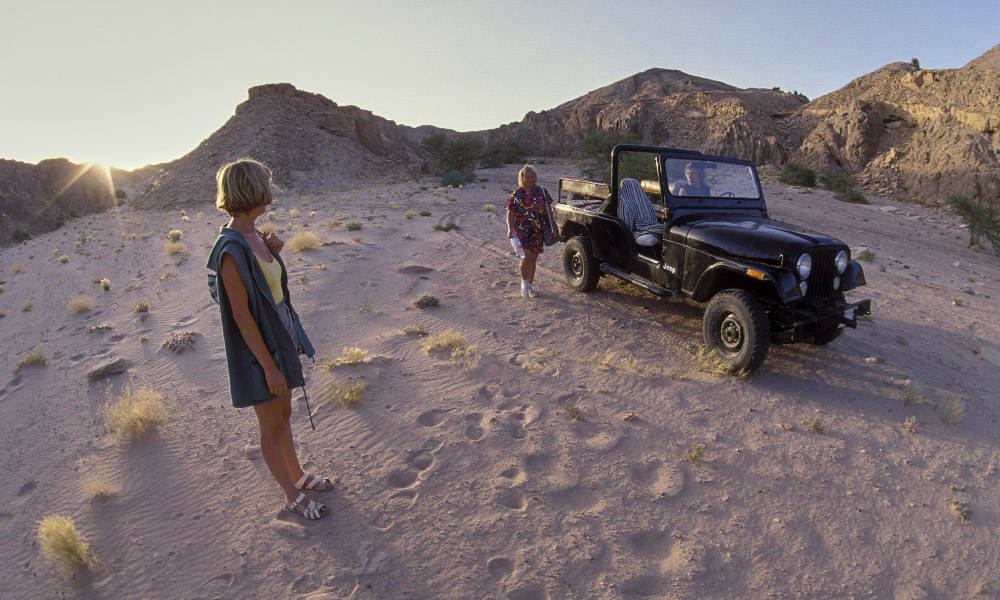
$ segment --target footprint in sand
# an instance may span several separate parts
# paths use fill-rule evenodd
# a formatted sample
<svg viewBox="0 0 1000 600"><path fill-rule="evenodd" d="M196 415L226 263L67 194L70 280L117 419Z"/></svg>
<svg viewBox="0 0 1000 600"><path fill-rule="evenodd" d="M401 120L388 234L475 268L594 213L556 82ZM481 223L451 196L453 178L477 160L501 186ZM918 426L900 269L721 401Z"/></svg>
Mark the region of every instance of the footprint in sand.
<svg viewBox="0 0 1000 600"><path fill-rule="evenodd" d="M626 540L627 544L638 556L648 558L663 559L669 554L672 546L672 539L666 532L657 530L649 530L647 531L639 531L628 536Z"/></svg>
<svg viewBox="0 0 1000 600"><path fill-rule="evenodd" d="M233 578L232 574L224 573L210 578L201 585L200 589L189 596L185 594L185 600L192 600L213 599L221 597L228 591L232 584Z"/></svg>
<svg viewBox="0 0 1000 600"><path fill-rule="evenodd" d="M522 412L514 412L509 415L508 420L508 431L513 439L521 440L528 436L524 426L525 422L525 414Z"/></svg>
<svg viewBox="0 0 1000 600"><path fill-rule="evenodd" d="M520 490L514 488L511 488L500 491L496 496L494 501L498 504L507 508L518 511L523 511L526 507L526 501L524 495Z"/></svg>
<svg viewBox="0 0 1000 600"><path fill-rule="evenodd" d="M666 579L660 576L650 575L645 575L632 578L624 582L620 587L622 594L629 597L642 597L661 596L667 592L668 587Z"/></svg>
<svg viewBox="0 0 1000 600"><path fill-rule="evenodd" d="M527 471L538 474L548 474L552 472L556 465L555 457L549 453L528 454L524 459L524 464Z"/></svg>
<svg viewBox="0 0 1000 600"><path fill-rule="evenodd" d="M426 427L435 427L445 420L450 409L433 409L420 414L417 418L417 423Z"/></svg>
<svg viewBox="0 0 1000 600"><path fill-rule="evenodd" d="M558 509L562 511L566 510L576 512L580 512L588 510L598 503L599 498L595 491L581 485L576 485L548 493L545 498Z"/></svg>
<svg viewBox="0 0 1000 600"><path fill-rule="evenodd" d="M529 584L520 587L512 591L508 594L508 600L548 600L549 596L542 587L533 584Z"/></svg>
<svg viewBox="0 0 1000 600"><path fill-rule="evenodd" d="M526 475L524 471L517 467L511 467L501 472L499 476L501 479L509 481L512 485L516 485L526 480Z"/></svg>
<svg viewBox="0 0 1000 600"><path fill-rule="evenodd" d="M658 497L675 497L683 490L685 482L684 473L679 467L661 462L654 462L646 464L637 464L629 468L633 481Z"/></svg>
<svg viewBox="0 0 1000 600"><path fill-rule="evenodd" d="M465 416L466 421L469 423L465 430L465 436L472 441L477 441L483 438L484 434L483 422L484 420L482 413L472 413Z"/></svg>
<svg viewBox="0 0 1000 600"><path fill-rule="evenodd" d="M489 560L486 565L489 573L494 579L501 580L512 574L514 570L513 563L511 560L505 557L494 557Z"/></svg>
<svg viewBox="0 0 1000 600"><path fill-rule="evenodd" d="M403 469L399 469L391 472L387 477L387 481L389 485L395 488L407 488L414 484L417 480L420 472L416 469L407 467Z"/></svg>
<svg viewBox="0 0 1000 600"><path fill-rule="evenodd" d="M424 471L432 465L434 460L430 453L424 450L420 450L412 454L407 461L408 465L419 471Z"/></svg>

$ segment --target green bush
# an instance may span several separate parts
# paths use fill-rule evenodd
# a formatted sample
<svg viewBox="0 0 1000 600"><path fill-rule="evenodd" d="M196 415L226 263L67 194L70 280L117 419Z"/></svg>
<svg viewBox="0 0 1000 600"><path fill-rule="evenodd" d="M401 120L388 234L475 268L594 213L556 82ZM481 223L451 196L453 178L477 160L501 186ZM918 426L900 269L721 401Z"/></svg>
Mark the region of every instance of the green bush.
<svg viewBox="0 0 1000 600"><path fill-rule="evenodd" d="M819 177L821 183L828 189L834 192L836 198L841 201L845 202L867 204L869 203L865 197L859 190L855 189L855 181L850 175L836 172L824 172Z"/></svg>
<svg viewBox="0 0 1000 600"><path fill-rule="evenodd" d="M15 243L19 243L27 240L31 238L31 235L23 229L17 228L11 234L11 240Z"/></svg>
<svg viewBox="0 0 1000 600"><path fill-rule="evenodd" d="M948 197L948 202L966 224L970 233L969 247L980 243L981 238L985 237L990 243L996 255L1000 256L1000 215L995 207L974 200L966 196L956 194Z"/></svg>
<svg viewBox="0 0 1000 600"><path fill-rule="evenodd" d="M816 172L796 162L790 161L783 165L782 172L779 177L779 181L791 185L802 186L811 188L816 186L817 177Z"/></svg>
<svg viewBox="0 0 1000 600"><path fill-rule="evenodd" d="M506 164L520 163L524 161L524 151L517 140L505 140L487 144L480 153L480 164L486 168L493 168L502 166Z"/></svg>
<svg viewBox="0 0 1000 600"><path fill-rule="evenodd" d="M595 132L584 137L581 141L579 146L581 154L589 160L582 170L584 177L596 181L602 181L611 185L611 151L617 144L640 144L640 139L636 136L621 134L613 132ZM619 159L620 177L634 177L638 179L656 179L655 165L650 154L634 153L623 153Z"/></svg>
<svg viewBox="0 0 1000 600"><path fill-rule="evenodd" d="M482 141L478 135L469 133L450 136L442 133L429 136L421 140L421 145L432 157L443 172L455 170L467 177L472 176L476 162L483 147Z"/></svg>
<svg viewBox="0 0 1000 600"><path fill-rule="evenodd" d="M470 179L457 170L450 170L442 174L441 179L441 186L452 186L457 187L469 182ZM475 180L474 176L472 180Z"/></svg>

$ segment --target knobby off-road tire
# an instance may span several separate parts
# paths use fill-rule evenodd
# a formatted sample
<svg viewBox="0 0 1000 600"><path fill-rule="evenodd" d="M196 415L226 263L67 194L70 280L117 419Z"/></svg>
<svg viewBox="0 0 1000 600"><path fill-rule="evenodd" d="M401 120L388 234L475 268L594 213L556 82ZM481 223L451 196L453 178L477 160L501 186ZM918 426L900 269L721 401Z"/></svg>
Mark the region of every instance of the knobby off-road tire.
<svg viewBox="0 0 1000 600"><path fill-rule="evenodd" d="M706 346L720 360L738 370L749 372L760 366L766 358L770 343L770 325L764 308L750 291L738 289L730 289L719 292L711 299L706 308L703 319L703 332Z"/></svg>
<svg viewBox="0 0 1000 600"><path fill-rule="evenodd" d="M601 275L597 261L594 259L589 240L583 236L576 236L568 241L563 249L562 260L565 277L570 286L578 291L587 292L593 291L597 286Z"/></svg>

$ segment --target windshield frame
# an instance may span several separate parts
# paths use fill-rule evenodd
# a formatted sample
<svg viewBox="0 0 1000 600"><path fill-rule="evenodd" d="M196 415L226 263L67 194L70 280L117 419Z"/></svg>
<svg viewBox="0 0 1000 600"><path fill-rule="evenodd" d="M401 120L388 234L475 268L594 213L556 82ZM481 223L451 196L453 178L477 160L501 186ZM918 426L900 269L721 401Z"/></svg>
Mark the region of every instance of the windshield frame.
<svg viewBox="0 0 1000 600"><path fill-rule="evenodd" d="M702 155L694 156L684 153L664 152L657 157L657 166L662 194L668 208L737 209L761 209L764 205L764 198L759 176L753 162L739 159L708 155ZM718 162L748 167L752 175L757 193L757 198L748 198L705 196L676 196L670 191L666 168L668 160Z"/></svg>

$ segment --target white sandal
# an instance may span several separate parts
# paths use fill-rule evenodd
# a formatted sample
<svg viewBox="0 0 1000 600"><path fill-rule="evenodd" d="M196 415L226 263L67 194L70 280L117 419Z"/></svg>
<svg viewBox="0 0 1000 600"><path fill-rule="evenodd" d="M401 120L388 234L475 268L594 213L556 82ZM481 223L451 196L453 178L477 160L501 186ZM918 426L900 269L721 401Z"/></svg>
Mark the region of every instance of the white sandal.
<svg viewBox="0 0 1000 600"><path fill-rule="evenodd" d="M328 491L334 487L333 483L329 478L325 478L314 475L304 471L302 476L295 484L296 488L302 490L321 491Z"/></svg>
<svg viewBox="0 0 1000 600"><path fill-rule="evenodd" d="M284 509L300 515L309 520L317 520L325 516L328 510L326 506L322 504L306 498L305 495L300 493L297 498L284 506Z"/></svg>

